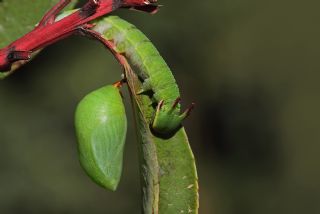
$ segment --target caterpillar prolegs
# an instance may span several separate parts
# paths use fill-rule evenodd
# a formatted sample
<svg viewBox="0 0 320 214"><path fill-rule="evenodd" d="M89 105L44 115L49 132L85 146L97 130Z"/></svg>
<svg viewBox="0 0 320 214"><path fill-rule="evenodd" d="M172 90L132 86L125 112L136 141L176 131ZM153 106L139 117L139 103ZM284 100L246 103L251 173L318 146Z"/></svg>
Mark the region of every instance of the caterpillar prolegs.
<svg viewBox="0 0 320 214"><path fill-rule="evenodd" d="M180 95L178 87L170 69L155 47L145 35L133 25L118 17L114 16L110 16L95 22L95 27L91 29L84 29L84 32L98 39L111 50L118 59L120 61L119 56L125 56L133 65L137 67L137 74L143 81L143 89L139 94L145 93L151 91L153 92L153 97L156 102L157 106L154 118L152 124L152 128L156 133L165 134L173 133L181 127L182 120L188 116L194 105L193 103L188 109L181 113L180 106Z"/></svg>

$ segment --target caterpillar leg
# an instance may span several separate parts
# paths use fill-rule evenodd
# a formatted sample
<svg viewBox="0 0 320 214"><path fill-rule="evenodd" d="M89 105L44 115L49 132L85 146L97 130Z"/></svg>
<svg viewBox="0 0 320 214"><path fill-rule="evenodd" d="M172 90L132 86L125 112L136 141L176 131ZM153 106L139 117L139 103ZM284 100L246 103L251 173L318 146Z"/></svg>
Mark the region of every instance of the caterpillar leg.
<svg viewBox="0 0 320 214"><path fill-rule="evenodd" d="M181 99L177 98L173 104L174 105L165 105L165 101L161 100L158 104L155 115L152 125L153 130L157 133L162 134L169 134L174 132L180 128L182 122L185 118L189 116L195 104L193 103L181 114L180 115L180 110L178 108L179 103Z"/></svg>
<svg viewBox="0 0 320 214"><path fill-rule="evenodd" d="M144 81L142 85L142 89L140 91L139 90L137 94L140 95L148 92L152 90L152 86L150 80L151 79L144 79Z"/></svg>

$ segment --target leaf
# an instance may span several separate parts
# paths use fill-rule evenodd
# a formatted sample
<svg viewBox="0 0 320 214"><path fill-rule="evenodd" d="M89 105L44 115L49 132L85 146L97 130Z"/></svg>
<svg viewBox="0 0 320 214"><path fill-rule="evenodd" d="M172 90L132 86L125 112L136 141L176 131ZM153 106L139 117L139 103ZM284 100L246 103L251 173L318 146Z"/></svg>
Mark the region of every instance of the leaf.
<svg viewBox="0 0 320 214"><path fill-rule="evenodd" d="M136 95L141 88L141 83L135 73L126 70L126 75L135 111L137 126L139 130L138 133L140 140L140 156L143 190L143 209L145 214L165 214L188 213L198 213L199 202L198 201L198 180L195 162L193 154L189 144L187 135L183 127L173 136L168 139L157 137L150 131L149 125L152 119L155 110L152 107L150 98L147 96Z"/></svg>
<svg viewBox="0 0 320 214"><path fill-rule="evenodd" d="M47 10L48 10L55 4L60 0L32 0L34 1L26 0L0 0L0 46L1 48L7 45L33 29L36 24L40 20ZM69 8L75 4L75 0L70 4Z"/></svg>
<svg viewBox="0 0 320 214"><path fill-rule="evenodd" d="M45 13L48 10L55 4L60 0L36 0L32 1L28 0L0 0L0 48L4 47L22 36L33 29ZM15 64L9 72L0 72L0 80L5 78L11 74L14 71L19 68L23 64ZM76 1L74 1L66 8L71 8L75 5ZM34 53L33 57L36 55Z"/></svg>

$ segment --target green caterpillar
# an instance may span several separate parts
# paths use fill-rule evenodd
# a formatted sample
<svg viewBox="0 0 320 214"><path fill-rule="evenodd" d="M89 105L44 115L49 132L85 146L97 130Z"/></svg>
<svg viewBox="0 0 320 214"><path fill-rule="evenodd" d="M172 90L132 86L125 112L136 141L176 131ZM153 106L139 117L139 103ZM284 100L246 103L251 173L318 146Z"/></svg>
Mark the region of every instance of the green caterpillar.
<svg viewBox="0 0 320 214"><path fill-rule="evenodd" d="M153 130L161 134L166 134L173 133L181 127L182 120L188 116L193 106L193 105L181 114L180 111L180 95L178 87L170 69L157 50L147 37L133 25L115 16L110 16L95 22L96 26L92 29L98 32L104 40L111 41L114 45L113 51L126 57L133 64L137 67L139 71L138 75L143 79L143 90L141 93L147 92L151 90L153 93L153 97L157 103L157 109L152 124Z"/></svg>
<svg viewBox="0 0 320 214"><path fill-rule="evenodd" d="M114 191L117 187L121 177L123 157L123 151L127 128L127 121L124 107L120 93L119 94L118 84L106 86L92 92L84 97L78 105L75 114L75 122L76 134L78 141L78 148L80 163L86 172L95 182L103 187Z"/></svg>

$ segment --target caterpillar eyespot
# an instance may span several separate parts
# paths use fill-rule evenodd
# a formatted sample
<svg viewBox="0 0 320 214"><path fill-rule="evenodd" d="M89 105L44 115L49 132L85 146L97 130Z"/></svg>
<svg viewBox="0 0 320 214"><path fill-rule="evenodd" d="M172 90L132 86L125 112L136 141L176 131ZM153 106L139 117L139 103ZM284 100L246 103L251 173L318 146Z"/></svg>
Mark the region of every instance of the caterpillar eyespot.
<svg viewBox="0 0 320 214"><path fill-rule="evenodd" d="M114 16L109 16L96 22L96 26L92 29L99 33L103 39L113 43L114 47L108 47L113 49L113 51L123 55L133 64L137 67L139 71L138 75L144 81L141 93L147 92L151 90L153 93L153 98L157 101L157 106L154 118L152 122L151 127L156 133L165 134L173 133L181 127L182 120L188 116L193 107L193 105L186 110L185 112L181 113L180 108L180 95L179 90L173 75L170 69L155 47L146 36L133 25L118 17Z"/></svg>
<svg viewBox="0 0 320 214"><path fill-rule="evenodd" d="M77 107L75 115L75 126L78 143L78 148L80 163L83 168L92 180L101 186L110 190L114 191L117 187L121 177L123 157L123 152L127 128L127 120L122 98L116 84L103 87L92 92L85 96L80 102Z"/></svg>

